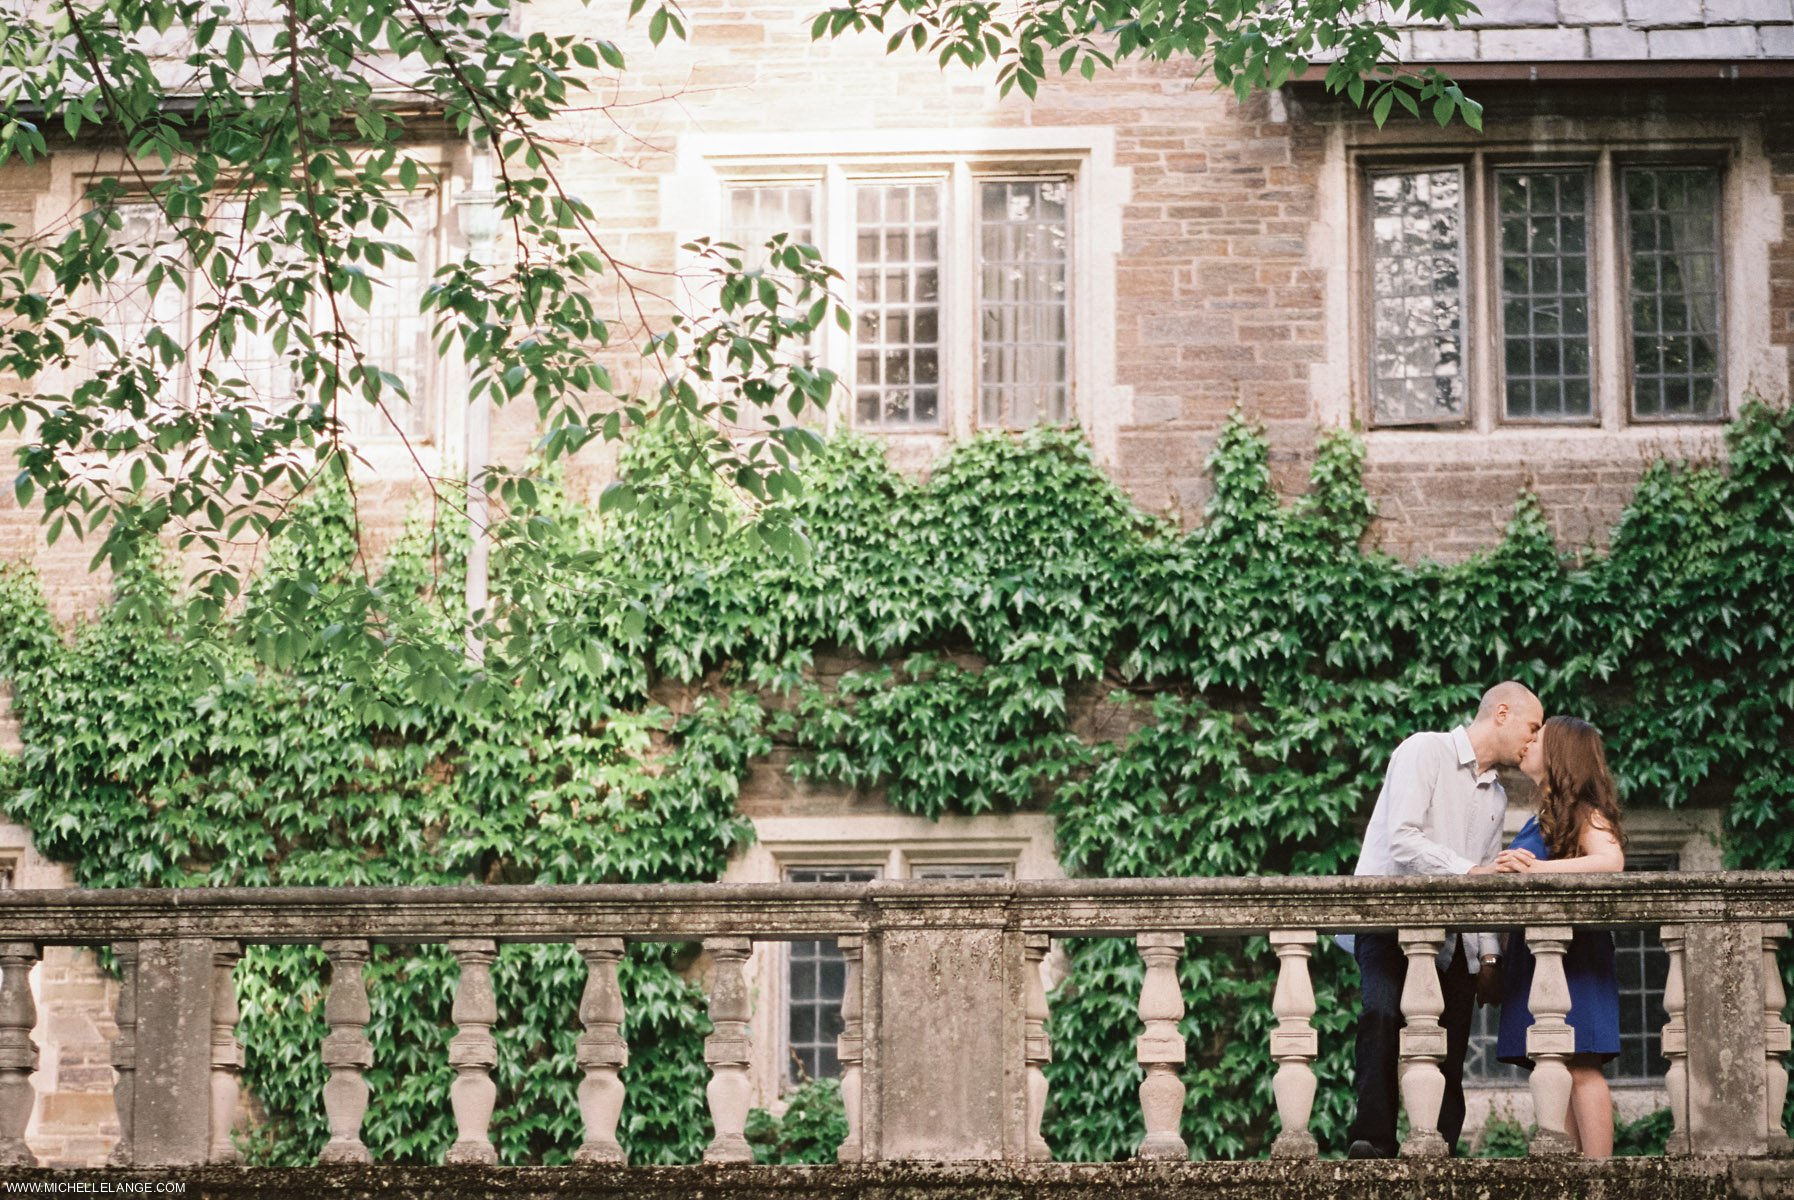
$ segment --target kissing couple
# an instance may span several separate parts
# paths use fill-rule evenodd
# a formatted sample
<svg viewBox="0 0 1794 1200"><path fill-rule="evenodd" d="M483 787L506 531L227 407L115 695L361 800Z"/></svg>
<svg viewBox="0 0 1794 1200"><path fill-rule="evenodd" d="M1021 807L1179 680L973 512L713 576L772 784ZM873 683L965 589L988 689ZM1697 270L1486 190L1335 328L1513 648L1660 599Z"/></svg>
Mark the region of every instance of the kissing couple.
<svg viewBox="0 0 1794 1200"><path fill-rule="evenodd" d="M1541 701L1522 683L1504 680L1483 694L1475 719L1448 732L1420 732L1403 741L1391 757L1355 868L1358 875L1419 875L1621 871L1625 861L1619 808L1600 733L1590 723L1568 715L1545 718ZM1466 1115L1462 1079L1473 1011L1477 1003L1502 1006L1497 1058L1531 1069L1525 1046L1534 961L1522 933L1449 932L1435 960L1445 1004L1446 1057L1441 1065L1446 1085L1437 1128L1453 1154ZM1355 956L1360 974L1362 1009L1356 1036L1356 1114L1349 1131L1348 1158L1384 1158L1396 1155L1400 999L1408 964L1393 932L1341 936L1339 943ZM1611 933L1577 929L1564 957L1575 1039L1568 1065L1573 1083L1565 1131L1583 1156L1608 1157L1612 1151L1614 1109L1601 1067L1620 1052L1618 991ZM1538 809L1504 849L1502 844L1507 798L1496 769L1515 766L1536 785Z"/></svg>

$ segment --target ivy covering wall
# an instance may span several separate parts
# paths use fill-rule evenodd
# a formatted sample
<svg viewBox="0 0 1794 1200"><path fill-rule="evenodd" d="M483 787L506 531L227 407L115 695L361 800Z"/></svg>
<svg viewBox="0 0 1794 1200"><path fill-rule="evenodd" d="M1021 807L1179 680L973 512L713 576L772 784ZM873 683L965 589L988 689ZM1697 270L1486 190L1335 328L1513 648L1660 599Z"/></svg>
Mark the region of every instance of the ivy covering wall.
<svg viewBox="0 0 1794 1200"><path fill-rule="evenodd" d="M125 569L113 604L91 623L59 633L30 574L0 572L0 673L11 682L26 749L0 776L6 810L85 886L674 881L712 880L751 834L735 803L750 763L780 740L797 747L799 774L881 791L892 807L921 816L1049 808L1067 871L1092 877L1348 872L1389 752L1409 732L1463 721L1488 683L1511 675L1604 729L1627 805L1723 805L1730 861L1759 868L1794 864L1794 419L1754 403L1733 427L1725 467L1661 464L1648 471L1607 552L1574 565L1558 552L1537 502L1523 495L1502 543L1465 564L1412 566L1361 547L1373 515L1354 438L1324 433L1306 493L1286 503L1272 490L1265 439L1238 421L1218 441L1207 518L1188 533L1142 513L1105 478L1076 434L1048 429L961 445L923 483L889 471L876 444L842 437L813 461L795 511L811 538L808 558L770 557L751 539L675 544L635 516L566 506L542 534L565 543L561 576L517 578L501 555L494 594L543 632L530 662L488 661L485 683L449 677L429 701L378 677L346 689L339 662L287 652L256 620L256 605L283 586L318 589L354 569L352 536L278 550L232 631L182 628L165 571L148 558ZM1193 939L1182 969L1190 1050L1185 1135L1197 1157L1255 1156L1276 1132L1266 1051L1275 956L1253 939ZM1140 1137L1133 1044L1141 969L1129 941L1072 940L1069 977L1053 996L1048 1141L1064 1160L1125 1157ZM568 947L509 947L497 966L500 1100L492 1134L504 1161L565 1161L579 1140L573 1044L583 966ZM453 960L428 949L380 951L369 973L376 1061L365 1138L378 1159L430 1161L453 1140L446 1055ZM705 1142L702 996L682 974L691 948L632 948L623 973L632 1054L621 1138L634 1161L694 1161ZM306 1162L322 1142L322 958L315 950L254 948L240 970L247 1080L270 1118L251 1138L256 1161ZM434 551L415 530L390 552L381 581L382 621L418 636L454 641L459 553ZM1356 974L1343 954L1324 949L1314 961L1323 1049L1316 1132L1336 1150L1350 1109L1348 1066ZM826 1157L831 1090L813 1088L799 1107L801 1129L758 1118L766 1158ZM864 663L827 687L808 669L820 653ZM635 460L644 487L667 465L645 450Z"/></svg>

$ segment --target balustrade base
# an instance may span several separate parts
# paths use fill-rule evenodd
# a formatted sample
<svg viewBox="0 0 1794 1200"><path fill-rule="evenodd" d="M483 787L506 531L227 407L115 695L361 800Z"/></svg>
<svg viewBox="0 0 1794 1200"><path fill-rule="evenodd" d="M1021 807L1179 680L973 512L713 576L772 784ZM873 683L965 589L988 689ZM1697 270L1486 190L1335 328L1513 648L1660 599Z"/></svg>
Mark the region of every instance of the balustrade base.
<svg viewBox="0 0 1794 1200"><path fill-rule="evenodd" d="M1318 1145L1313 1135L1305 1129L1297 1129L1281 1131L1273 1143L1271 1152L1273 1159L1312 1159L1318 1156Z"/></svg>
<svg viewBox="0 0 1794 1200"><path fill-rule="evenodd" d="M151 1170L0 1169L0 1191L74 1194L136 1191L120 1184L181 1182L187 1200L744 1200L1143 1200L1199 1196L1207 1200L1389 1200L1393 1197L1457 1200L1783 1200L1794 1197L1794 1161L1761 1159L1632 1159L1593 1162L1581 1160L1293 1161L1073 1164L1041 1163L910 1164L792 1167L713 1165L688 1167L610 1166L522 1167L323 1166L293 1169L202 1168Z"/></svg>
<svg viewBox="0 0 1794 1200"><path fill-rule="evenodd" d="M620 1144L614 1141L586 1142L575 1152L574 1161L579 1164L623 1164L626 1160L626 1155Z"/></svg>
<svg viewBox="0 0 1794 1200"><path fill-rule="evenodd" d="M1542 1158L1574 1156L1578 1153L1574 1143L1567 1134L1556 1130L1538 1129L1532 1135L1528 1147L1530 1156Z"/></svg>

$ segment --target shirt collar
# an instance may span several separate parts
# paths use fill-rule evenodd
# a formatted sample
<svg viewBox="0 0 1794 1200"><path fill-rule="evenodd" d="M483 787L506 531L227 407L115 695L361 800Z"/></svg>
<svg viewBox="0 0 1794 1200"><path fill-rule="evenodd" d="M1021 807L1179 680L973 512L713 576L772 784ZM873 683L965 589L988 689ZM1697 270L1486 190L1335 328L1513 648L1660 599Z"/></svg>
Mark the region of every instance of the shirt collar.
<svg viewBox="0 0 1794 1200"><path fill-rule="evenodd" d="M1471 769L1479 786L1494 782L1499 775L1494 768L1476 772L1477 756L1465 726L1459 726L1453 729L1451 737L1458 756L1459 764Z"/></svg>

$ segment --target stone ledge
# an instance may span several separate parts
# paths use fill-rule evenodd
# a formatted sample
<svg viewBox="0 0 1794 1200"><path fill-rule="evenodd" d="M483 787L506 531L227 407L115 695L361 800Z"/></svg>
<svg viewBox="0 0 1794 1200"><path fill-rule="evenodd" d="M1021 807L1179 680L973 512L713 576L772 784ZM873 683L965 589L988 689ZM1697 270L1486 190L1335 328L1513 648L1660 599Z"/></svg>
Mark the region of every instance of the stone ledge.
<svg viewBox="0 0 1794 1200"><path fill-rule="evenodd" d="M36 1195L156 1195L120 1189L125 1184L184 1183L187 1200L676 1200L1034 1200L1199 1197L1210 1200L1470 1200L1783 1200L1794 1195L1794 1160L1629 1158L1603 1162L1536 1159L1366 1162L1314 1161L1070 1164L888 1164L845 1167L462 1167L348 1166L283 1169L0 1170L0 1192L28 1194L16 1184L61 1184Z"/></svg>
<svg viewBox="0 0 1794 1200"><path fill-rule="evenodd" d="M1462 877L1288 876L1008 881L876 881L868 884L514 885L388 888L234 888L0 891L0 943L87 944L160 938L312 943L337 937L387 942L440 942L462 937L495 937L501 942L568 941L589 935L672 940L719 936L800 937L881 929L1016 929L1065 936L1127 936L1153 930L1254 933L1269 928L1352 930L1445 926L1482 928L1565 923L1601 928L1678 923L1787 921L1794 916L1794 871Z"/></svg>

